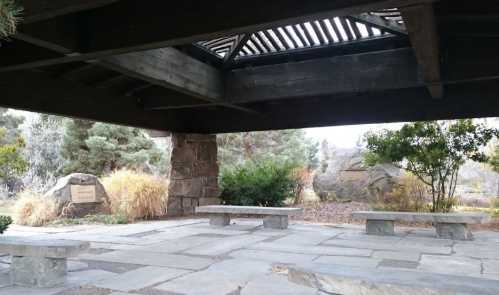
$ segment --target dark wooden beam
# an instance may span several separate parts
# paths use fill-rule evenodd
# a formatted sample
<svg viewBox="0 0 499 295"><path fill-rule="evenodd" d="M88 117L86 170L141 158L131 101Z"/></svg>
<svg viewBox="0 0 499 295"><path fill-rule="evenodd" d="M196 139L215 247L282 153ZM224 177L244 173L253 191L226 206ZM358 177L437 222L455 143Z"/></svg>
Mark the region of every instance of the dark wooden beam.
<svg viewBox="0 0 499 295"><path fill-rule="evenodd" d="M257 31L307 20L358 13L385 8L401 7L434 0L344 0L338 1L320 0L304 5L301 0L279 0L275 1L257 0L251 2L243 9L233 9L232 0L219 0L215 5L208 1L187 0L173 3L169 1L149 1L146 5L135 0L122 0L115 3L95 9L82 12L77 15L73 14L32 24L21 25L20 32L27 35L63 46L76 54L62 57L36 61L25 60L23 56L4 65L4 69L13 70L86 60L99 59L108 56L143 50L180 45L227 36ZM248 13L248 11L263 11L266 13Z"/></svg>
<svg viewBox="0 0 499 295"><path fill-rule="evenodd" d="M216 69L195 59L188 56L173 48L163 48L120 55L109 57L100 61L99 65L106 67L121 73L150 83L179 91L212 102L220 102L223 97L223 83L221 73Z"/></svg>
<svg viewBox="0 0 499 295"><path fill-rule="evenodd" d="M161 113L152 113L144 111L135 97L130 97L113 95L102 89L95 89L73 81L52 78L44 72L23 71L0 74L0 91L2 95L0 106L5 107L66 116L145 128L156 129L182 129L182 121L175 118L173 114Z"/></svg>
<svg viewBox="0 0 499 295"><path fill-rule="evenodd" d="M418 74L418 66L412 50L408 48L355 55L351 55L310 60L301 62L272 65L233 70L227 74L226 89L226 100L236 103L243 103L267 100L320 95L325 94L359 93L392 89L410 88L424 85Z"/></svg>
<svg viewBox="0 0 499 295"><path fill-rule="evenodd" d="M388 19L385 19L379 16L368 14L370 13L362 13L362 14L347 16L352 21L362 23L368 26L376 27L382 31L398 35L407 35L406 29L404 25Z"/></svg>
<svg viewBox="0 0 499 295"><path fill-rule="evenodd" d="M20 3L24 9L23 14L23 23L30 23L48 19L63 15L101 7L119 1L117 0L21 0Z"/></svg>
<svg viewBox="0 0 499 295"><path fill-rule="evenodd" d="M264 55L243 57L238 58L229 68L235 68L252 67L273 64L285 63L289 62L320 58L332 56L358 54L368 52L410 47L409 39L405 36L380 36L364 40L357 40L350 42L344 42L333 45L319 46L311 48L301 48L288 50L284 52L273 53Z"/></svg>
<svg viewBox="0 0 499 295"><path fill-rule="evenodd" d="M401 8L402 16L408 32L413 47L416 55L429 91L434 98L442 98L444 94L443 86L441 82L440 61L440 46L433 5L428 4Z"/></svg>
<svg viewBox="0 0 499 295"><path fill-rule="evenodd" d="M432 98L425 87L401 89L341 96L335 95L317 96L272 103L265 103L259 107L251 106L269 115L256 119L244 114L239 116L220 109L210 111L206 110L202 113L196 110L178 110L182 117L197 114L197 121L188 126L193 132L214 133L303 128L358 124L398 122L468 118L494 117L499 116L499 84L495 81L483 81L471 83L447 85L445 98L436 100Z"/></svg>
<svg viewBox="0 0 499 295"><path fill-rule="evenodd" d="M222 77L218 70L187 55L173 48L158 49L115 56L100 60L96 60L88 61L93 65L97 65L152 84L176 90L180 92L200 98L205 101L241 111L252 113L256 112L250 109L222 101L224 93ZM29 42L33 42L36 46L40 46L43 54L55 54L51 51L62 54L70 50L50 42L31 37L23 40L22 44Z"/></svg>

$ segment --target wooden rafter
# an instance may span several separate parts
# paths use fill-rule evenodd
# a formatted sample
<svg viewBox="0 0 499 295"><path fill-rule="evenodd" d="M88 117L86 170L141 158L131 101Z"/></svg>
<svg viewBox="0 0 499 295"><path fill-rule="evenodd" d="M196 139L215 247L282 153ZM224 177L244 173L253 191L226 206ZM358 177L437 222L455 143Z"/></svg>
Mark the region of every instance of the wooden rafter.
<svg viewBox="0 0 499 295"><path fill-rule="evenodd" d="M401 13L409 35L412 46L414 50L423 74L424 79L431 96L435 98L442 98L444 94L443 86L441 81L440 58L440 47L434 11L432 4L425 4L401 8Z"/></svg>

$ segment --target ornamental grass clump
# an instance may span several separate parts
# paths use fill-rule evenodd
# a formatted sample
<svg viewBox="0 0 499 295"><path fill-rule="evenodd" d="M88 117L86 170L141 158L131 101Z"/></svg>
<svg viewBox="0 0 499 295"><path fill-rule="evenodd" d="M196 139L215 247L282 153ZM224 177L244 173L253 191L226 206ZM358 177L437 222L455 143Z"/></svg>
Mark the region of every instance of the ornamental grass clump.
<svg viewBox="0 0 499 295"><path fill-rule="evenodd" d="M48 197L44 197L42 194L28 190L25 190L19 194L19 198L15 203L13 208L14 214L14 220L16 224L32 226L42 226L57 219L60 207L55 199Z"/></svg>
<svg viewBox="0 0 499 295"><path fill-rule="evenodd" d="M17 25L21 19L21 13L23 12L23 8L19 4L17 0L0 0L0 39L5 39L15 34L17 29Z"/></svg>
<svg viewBox="0 0 499 295"><path fill-rule="evenodd" d="M130 222L139 219L151 219L164 216L166 212L168 193L168 184L167 180L148 174L124 169L113 172L112 174L102 179L103 184L110 199L112 213L126 216Z"/></svg>

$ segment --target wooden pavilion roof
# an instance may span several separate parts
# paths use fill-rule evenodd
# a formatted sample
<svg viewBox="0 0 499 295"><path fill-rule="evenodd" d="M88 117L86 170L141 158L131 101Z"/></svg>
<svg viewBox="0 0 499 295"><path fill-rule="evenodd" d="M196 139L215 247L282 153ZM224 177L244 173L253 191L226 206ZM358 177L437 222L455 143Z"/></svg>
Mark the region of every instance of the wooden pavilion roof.
<svg viewBox="0 0 499 295"><path fill-rule="evenodd" d="M43 112L167 131L208 133L327 126L345 124L499 116L499 2L490 0L476 2L444 0L275 0L257 0L236 4L228 0L208 1L192 0L176 1L100 0L21 0L26 12L18 33L9 41L2 41L0 49L0 106Z"/></svg>

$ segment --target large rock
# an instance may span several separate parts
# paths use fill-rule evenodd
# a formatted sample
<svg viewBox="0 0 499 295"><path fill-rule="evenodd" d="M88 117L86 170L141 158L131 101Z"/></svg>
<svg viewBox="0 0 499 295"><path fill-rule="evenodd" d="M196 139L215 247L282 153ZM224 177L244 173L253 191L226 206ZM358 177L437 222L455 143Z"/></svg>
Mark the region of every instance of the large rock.
<svg viewBox="0 0 499 295"><path fill-rule="evenodd" d="M107 213L109 212L109 198L104 187L96 176L88 174L78 173L74 173L59 179L55 186L44 195L47 197L51 197L57 200L61 206L61 216L66 217L83 217L90 214Z"/></svg>
<svg viewBox="0 0 499 295"><path fill-rule="evenodd" d="M323 173L317 174L314 178L314 191L323 199L329 199L343 201L376 201L378 197L392 190L399 180L403 173L399 168L389 164L377 165L373 167L366 167L363 163L362 152L356 148L355 150L337 150L328 164L327 170Z"/></svg>

